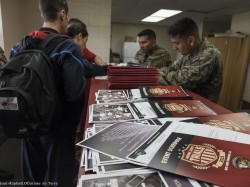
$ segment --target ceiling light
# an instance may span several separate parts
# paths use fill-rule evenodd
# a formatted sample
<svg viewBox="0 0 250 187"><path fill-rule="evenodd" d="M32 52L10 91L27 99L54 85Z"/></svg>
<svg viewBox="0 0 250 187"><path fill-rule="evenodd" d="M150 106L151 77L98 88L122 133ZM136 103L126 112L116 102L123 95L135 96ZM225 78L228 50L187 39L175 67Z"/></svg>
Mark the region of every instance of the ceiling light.
<svg viewBox="0 0 250 187"><path fill-rule="evenodd" d="M160 9L160 10L147 17L140 21L147 22L158 22L168 17L170 17L177 14L182 12L183 11L175 10L170 10L164 9Z"/></svg>
<svg viewBox="0 0 250 187"><path fill-rule="evenodd" d="M172 10L162 9L158 11L151 15L151 16L160 17L164 17L165 18L170 17L177 14L181 13L183 11L176 10Z"/></svg>
<svg viewBox="0 0 250 187"><path fill-rule="evenodd" d="M166 18L162 17L157 17L149 16L140 21L147 22L158 22Z"/></svg>

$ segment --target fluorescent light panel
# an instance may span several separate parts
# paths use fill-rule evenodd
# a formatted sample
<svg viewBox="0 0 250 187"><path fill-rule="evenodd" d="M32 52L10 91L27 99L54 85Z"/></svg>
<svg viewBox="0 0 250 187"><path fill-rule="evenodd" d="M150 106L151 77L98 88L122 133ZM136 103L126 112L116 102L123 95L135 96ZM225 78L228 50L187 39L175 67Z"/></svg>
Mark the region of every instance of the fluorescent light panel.
<svg viewBox="0 0 250 187"><path fill-rule="evenodd" d="M168 17L170 17L177 14L182 12L183 11L176 10L160 9L160 10L147 17L142 20L144 22L158 22Z"/></svg>
<svg viewBox="0 0 250 187"><path fill-rule="evenodd" d="M151 16L158 17L164 17L165 18L170 17L177 14L183 12L178 10L172 10L162 9L158 11L151 15Z"/></svg>
<svg viewBox="0 0 250 187"><path fill-rule="evenodd" d="M158 22L166 18L162 17L157 17L149 16L140 21L147 22Z"/></svg>

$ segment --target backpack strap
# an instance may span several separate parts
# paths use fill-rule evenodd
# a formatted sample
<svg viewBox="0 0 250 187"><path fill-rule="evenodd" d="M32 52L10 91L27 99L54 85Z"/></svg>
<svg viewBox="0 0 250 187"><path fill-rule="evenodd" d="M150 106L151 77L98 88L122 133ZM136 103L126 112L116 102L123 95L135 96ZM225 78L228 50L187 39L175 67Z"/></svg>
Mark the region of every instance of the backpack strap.
<svg viewBox="0 0 250 187"><path fill-rule="evenodd" d="M42 50L46 49L46 48L52 40L57 39L55 38L59 38L62 36L60 34L52 33L50 34L49 34L39 43L37 47Z"/></svg>
<svg viewBox="0 0 250 187"><path fill-rule="evenodd" d="M37 48L42 54L46 54L48 61L49 62L53 72L55 75L55 81L58 88L59 88L63 87L62 82L63 82L59 72L60 72L59 69L58 64L53 62L54 61L50 61L48 54L47 56L47 51L48 51L54 46L49 44L55 40L55 39L63 37L62 36L62 35L54 33L50 33L52 34L49 34L42 40L37 44Z"/></svg>

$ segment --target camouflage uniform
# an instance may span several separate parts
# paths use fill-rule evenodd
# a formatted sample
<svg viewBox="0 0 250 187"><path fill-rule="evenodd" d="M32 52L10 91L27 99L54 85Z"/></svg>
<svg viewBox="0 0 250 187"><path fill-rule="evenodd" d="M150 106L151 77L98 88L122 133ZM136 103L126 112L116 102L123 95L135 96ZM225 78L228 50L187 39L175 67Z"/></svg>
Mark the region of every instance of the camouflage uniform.
<svg viewBox="0 0 250 187"><path fill-rule="evenodd" d="M141 50L138 51L135 56L135 60L138 60L140 64L144 67L155 67L159 68L166 67L170 66L172 61L171 62L171 57L167 51L165 49L158 46L153 50L153 51L148 54L143 53Z"/></svg>
<svg viewBox="0 0 250 187"><path fill-rule="evenodd" d="M160 84L165 85L181 85L185 88L190 90L210 100L215 102L219 99L219 95L221 90L223 79L223 67L222 58L220 53L218 49L213 46L204 38L202 41L198 50L195 54L182 57L181 59L174 62L172 66L165 68L160 68Z"/></svg>
<svg viewBox="0 0 250 187"><path fill-rule="evenodd" d="M7 60L4 54L4 52L2 48L0 46L0 70L7 62Z"/></svg>

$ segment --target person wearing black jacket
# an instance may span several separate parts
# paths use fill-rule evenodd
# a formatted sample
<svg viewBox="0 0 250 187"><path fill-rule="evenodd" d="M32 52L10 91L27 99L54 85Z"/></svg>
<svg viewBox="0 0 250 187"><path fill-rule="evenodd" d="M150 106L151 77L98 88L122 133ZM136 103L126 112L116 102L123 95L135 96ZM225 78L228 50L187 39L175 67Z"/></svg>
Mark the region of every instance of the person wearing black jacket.
<svg viewBox="0 0 250 187"><path fill-rule="evenodd" d="M80 118L81 111L83 106L84 92L86 81L85 77L89 77L93 76L92 68L86 60L82 58L81 52L78 47L71 38L65 36L55 37L45 48L44 51L49 57L51 62L55 64L58 70L57 77L59 81L58 88L59 97L62 108L62 112L54 117L52 127L48 133L42 136L38 136L25 139L22 140L21 158L22 160L22 170L24 186L29 186L32 181L35 186L46 186L69 187L75 186L74 181L76 173L75 160L75 140L77 128ZM39 8L44 21L43 26L41 29L30 32L28 36L30 41L35 43L41 41L50 34L55 33L60 35L65 34L68 23L69 12L67 0L39 0ZM20 45L18 44L11 49L11 58L20 51Z"/></svg>

